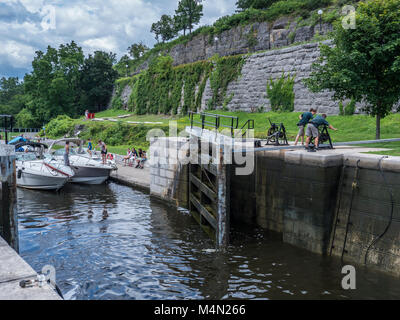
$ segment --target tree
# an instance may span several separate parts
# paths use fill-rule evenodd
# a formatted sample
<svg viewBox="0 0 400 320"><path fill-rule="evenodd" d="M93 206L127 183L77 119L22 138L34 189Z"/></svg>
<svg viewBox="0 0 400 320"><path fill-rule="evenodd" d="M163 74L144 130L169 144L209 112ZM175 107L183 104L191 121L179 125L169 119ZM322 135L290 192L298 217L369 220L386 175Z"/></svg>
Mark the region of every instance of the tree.
<svg viewBox="0 0 400 320"><path fill-rule="evenodd" d="M115 68L118 72L121 77L126 77L129 75L130 67L131 60L128 55L124 54L126 55L122 56L118 63L115 66Z"/></svg>
<svg viewBox="0 0 400 320"><path fill-rule="evenodd" d="M160 30L159 28L161 38L163 42L168 41L172 39L176 36L176 32L173 18L171 16L167 15L162 15L160 22L159 20L160 26Z"/></svg>
<svg viewBox="0 0 400 320"><path fill-rule="evenodd" d="M4 77L3 76L0 80L0 104L8 104L11 99L15 96L23 93L23 86L19 81L18 77L9 77L8 79Z"/></svg>
<svg viewBox="0 0 400 320"><path fill-rule="evenodd" d="M176 9L176 14L174 17L174 27L177 33L178 33L181 31L185 32L184 33L184 36L186 36L186 31L188 28L188 21L186 16L180 12L179 13Z"/></svg>
<svg viewBox="0 0 400 320"><path fill-rule="evenodd" d="M175 22L179 23L177 25L180 29L178 30L184 30L184 34L188 28L191 34L193 27L199 23L201 18L203 15L203 5L201 4L201 0L181 0L178 5L178 9L175 11L176 15Z"/></svg>
<svg viewBox="0 0 400 320"><path fill-rule="evenodd" d="M364 111L371 115L376 117L376 138L380 140L380 120L390 113L400 98L400 0L374 0L359 4L356 13L356 29L346 29L339 23L335 26L333 46L320 45L321 55L319 61L313 64L311 77L305 81L307 86L314 92L321 91L327 89L335 92L333 97L337 100L352 99L358 102L363 102L365 106Z"/></svg>
<svg viewBox="0 0 400 320"><path fill-rule="evenodd" d="M23 83L19 81L18 77L9 77L8 79L4 77L0 79L0 96L1 114L8 114L15 115L19 113L25 106L26 101L26 97L24 94L24 87Z"/></svg>
<svg viewBox="0 0 400 320"><path fill-rule="evenodd" d="M161 34L161 21L159 21L157 22L152 24L150 32L155 34L155 36L157 43L159 43L159 39Z"/></svg>
<svg viewBox="0 0 400 320"><path fill-rule="evenodd" d="M81 91L79 83L81 70L84 60L84 56L82 48L78 47L74 40L70 44L62 45L57 49L48 46L46 53L38 50L32 64L33 71L29 74L25 75L24 81L25 85L25 92L29 97L27 104L27 108L39 123L46 122L52 118L60 114L66 114L72 116L77 115Z"/></svg>
<svg viewBox="0 0 400 320"><path fill-rule="evenodd" d="M136 60L143 56L149 49L143 42L139 42L132 45L128 48L128 51L132 58Z"/></svg>
<svg viewBox="0 0 400 320"><path fill-rule="evenodd" d="M82 91L81 96L81 110L79 110L82 114L85 109L89 109L94 106L96 107L96 111L101 111L108 103L111 97L113 87L114 83L118 76L118 72L112 68L116 60L116 55L112 53L108 53L100 51L96 51L93 56L89 55L85 60L82 69L80 81L80 86Z"/></svg>

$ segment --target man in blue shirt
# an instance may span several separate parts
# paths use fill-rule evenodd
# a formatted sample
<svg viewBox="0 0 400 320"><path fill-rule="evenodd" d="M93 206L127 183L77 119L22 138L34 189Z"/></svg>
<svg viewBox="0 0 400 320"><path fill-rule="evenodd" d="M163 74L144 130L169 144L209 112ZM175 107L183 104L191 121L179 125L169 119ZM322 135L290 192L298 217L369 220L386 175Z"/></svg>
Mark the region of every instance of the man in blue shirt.
<svg viewBox="0 0 400 320"><path fill-rule="evenodd" d="M301 136L302 140L302 145L304 145L305 135L305 127L309 122L309 121L313 119L313 118L317 112L315 109L311 108L309 112L306 112L300 115L299 117L300 121L297 125L299 127L299 131L295 141L295 145L297 145L300 138Z"/></svg>
<svg viewBox="0 0 400 320"><path fill-rule="evenodd" d="M309 149L309 144L313 136L315 139L315 149L318 150L319 140L319 128L321 125L325 125L329 127L329 129L337 131L338 129L335 128L326 120L327 116L326 114L321 114L323 115L319 115L315 118L309 122L306 133L307 138L305 147L308 151Z"/></svg>

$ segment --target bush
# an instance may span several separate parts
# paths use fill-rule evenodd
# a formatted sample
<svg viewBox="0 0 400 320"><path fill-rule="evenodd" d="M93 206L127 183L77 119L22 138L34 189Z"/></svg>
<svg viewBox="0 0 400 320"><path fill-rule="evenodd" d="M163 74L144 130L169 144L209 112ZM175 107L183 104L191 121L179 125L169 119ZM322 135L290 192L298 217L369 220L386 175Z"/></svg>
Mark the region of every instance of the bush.
<svg viewBox="0 0 400 320"><path fill-rule="evenodd" d="M344 114L347 115L354 115L356 108L356 103L355 99L351 99L351 100L344 109Z"/></svg>
<svg viewBox="0 0 400 320"><path fill-rule="evenodd" d="M74 128L74 120L69 117L65 115L62 115L50 121L46 127L46 133L48 137L53 138L59 138L64 136L68 134L69 135L73 134Z"/></svg>
<svg viewBox="0 0 400 320"><path fill-rule="evenodd" d="M267 96L270 100L271 106L272 111L285 112L290 112L294 111L294 93L293 89L294 85L295 75L291 77L290 76L286 77L283 72L281 77L274 82L271 77L270 81L267 84Z"/></svg>

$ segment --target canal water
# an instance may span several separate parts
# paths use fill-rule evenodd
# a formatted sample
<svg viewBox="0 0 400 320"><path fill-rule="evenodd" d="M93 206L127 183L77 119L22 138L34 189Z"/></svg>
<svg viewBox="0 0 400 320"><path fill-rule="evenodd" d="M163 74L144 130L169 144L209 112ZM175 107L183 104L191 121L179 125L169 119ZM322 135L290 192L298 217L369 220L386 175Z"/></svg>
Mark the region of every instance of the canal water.
<svg viewBox="0 0 400 320"><path fill-rule="evenodd" d="M215 251L213 242L207 237L186 211L178 211L150 198L147 194L113 183L101 186L69 186L59 194L18 189L20 252L23 258L39 273L46 264L56 268L56 279L65 299L396 299L400 298L400 282L398 278L357 267L357 290L349 292L341 289L341 266L338 260L325 258L282 243L276 235L271 235L257 229L234 227L232 234L232 245L224 252Z"/></svg>

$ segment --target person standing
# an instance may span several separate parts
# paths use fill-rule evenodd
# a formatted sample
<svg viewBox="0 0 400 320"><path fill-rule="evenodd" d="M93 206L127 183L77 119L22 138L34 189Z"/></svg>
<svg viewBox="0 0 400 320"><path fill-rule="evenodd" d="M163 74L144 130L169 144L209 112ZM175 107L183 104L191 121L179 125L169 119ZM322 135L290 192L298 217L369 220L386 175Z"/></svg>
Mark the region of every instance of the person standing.
<svg viewBox="0 0 400 320"><path fill-rule="evenodd" d="M92 158L92 153L93 147L91 139L89 137L88 142L88 152Z"/></svg>
<svg viewBox="0 0 400 320"><path fill-rule="evenodd" d="M100 140L98 141L101 152L103 165L104 164L106 164L107 151L107 147L105 143Z"/></svg>
<svg viewBox="0 0 400 320"><path fill-rule="evenodd" d="M304 145L305 137L305 128L308 124L313 118L317 112L318 111L312 108L311 108L309 112L306 112L300 115L299 117L300 121L297 125L299 127L299 131L295 141L295 147L298 144L300 137L302 141L302 145Z"/></svg>
<svg viewBox="0 0 400 320"><path fill-rule="evenodd" d="M309 147L310 141L311 143L311 138L315 138L315 143L314 141L315 149L316 150L318 150L319 142L319 127L322 125L326 125L330 129L335 131L339 130L330 125L328 121L326 120L327 116L326 114L321 114L323 115L319 115L309 122L306 133L307 138L305 147L308 151L312 151Z"/></svg>
<svg viewBox="0 0 400 320"><path fill-rule="evenodd" d="M69 144L70 144L68 140L65 145L64 160L65 167L66 166L70 166L69 156L70 152L70 148Z"/></svg>

